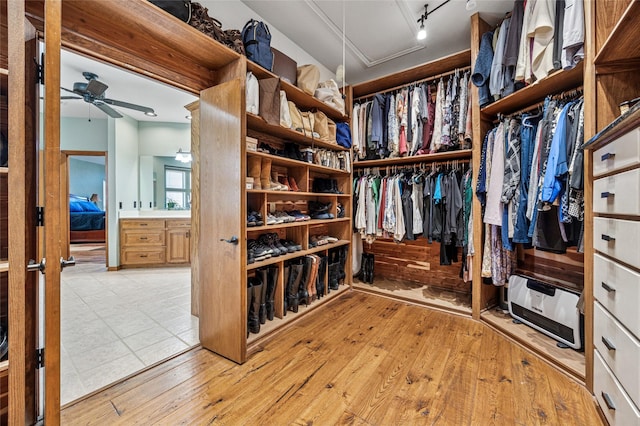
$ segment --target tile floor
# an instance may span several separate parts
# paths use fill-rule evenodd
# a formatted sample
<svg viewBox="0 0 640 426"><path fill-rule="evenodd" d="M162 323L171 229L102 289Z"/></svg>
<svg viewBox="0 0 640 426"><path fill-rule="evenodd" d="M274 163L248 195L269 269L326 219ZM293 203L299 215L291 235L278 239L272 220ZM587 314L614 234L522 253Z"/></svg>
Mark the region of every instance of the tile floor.
<svg viewBox="0 0 640 426"><path fill-rule="evenodd" d="M107 272L104 264L86 263L79 262L75 267L66 269L62 275L61 294L61 404L63 405L187 348L198 344L198 318L190 315L190 269L186 267L147 269L129 269Z"/></svg>

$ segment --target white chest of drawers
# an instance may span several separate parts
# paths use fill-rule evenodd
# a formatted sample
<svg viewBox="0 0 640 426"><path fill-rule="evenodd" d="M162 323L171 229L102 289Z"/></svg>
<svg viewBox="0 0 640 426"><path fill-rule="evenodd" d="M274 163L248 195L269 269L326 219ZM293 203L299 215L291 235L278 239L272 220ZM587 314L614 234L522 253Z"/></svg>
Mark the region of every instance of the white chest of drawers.
<svg viewBox="0 0 640 426"><path fill-rule="evenodd" d="M587 143L593 148L592 167L593 182L592 187L593 231L593 293L594 297L593 316L593 345L594 349L593 376L594 395L610 425L640 425L640 164L640 115L636 115L635 121L622 121L618 127L612 126Z"/></svg>

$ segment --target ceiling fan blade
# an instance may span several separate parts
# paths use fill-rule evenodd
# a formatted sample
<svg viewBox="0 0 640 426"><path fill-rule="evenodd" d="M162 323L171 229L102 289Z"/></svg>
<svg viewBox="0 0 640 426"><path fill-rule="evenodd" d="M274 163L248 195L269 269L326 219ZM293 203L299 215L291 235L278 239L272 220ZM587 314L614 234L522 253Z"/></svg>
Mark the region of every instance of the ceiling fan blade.
<svg viewBox="0 0 640 426"><path fill-rule="evenodd" d="M151 108L134 104L129 103L121 101L106 98L102 100L108 104L121 107L132 109L146 113L151 113L155 114L155 111Z"/></svg>
<svg viewBox="0 0 640 426"><path fill-rule="evenodd" d="M77 100L81 100L83 99L82 97L72 96L61 96L60 99L63 100L73 100L73 99Z"/></svg>
<svg viewBox="0 0 640 426"><path fill-rule="evenodd" d="M113 118L122 118L123 116L119 113L113 109L111 107L100 101L95 101L97 102L93 102L93 104L108 115Z"/></svg>
<svg viewBox="0 0 640 426"><path fill-rule="evenodd" d="M61 90L68 91L66 92L73 93L77 93L72 90L62 87L61 86Z"/></svg>
<svg viewBox="0 0 640 426"><path fill-rule="evenodd" d="M99 97L102 96L107 89L108 87L107 85L99 81L94 79L89 81L86 88L86 92L90 94L95 97Z"/></svg>

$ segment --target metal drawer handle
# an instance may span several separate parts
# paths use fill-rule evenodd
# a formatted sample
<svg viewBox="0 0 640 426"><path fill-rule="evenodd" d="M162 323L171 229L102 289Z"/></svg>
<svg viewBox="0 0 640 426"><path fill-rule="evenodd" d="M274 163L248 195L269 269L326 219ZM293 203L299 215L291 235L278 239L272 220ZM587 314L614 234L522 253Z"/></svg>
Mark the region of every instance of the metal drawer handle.
<svg viewBox="0 0 640 426"><path fill-rule="evenodd" d="M613 158L615 155L615 153L606 153L601 156L601 161L604 161Z"/></svg>
<svg viewBox="0 0 640 426"><path fill-rule="evenodd" d="M146 254L141 254L140 256L141 258L145 258L149 256Z"/></svg>
<svg viewBox="0 0 640 426"><path fill-rule="evenodd" d="M601 198L607 198L611 197L613 198L615 194L607 191L608 192L602 192L601 194Z"/></svg>
<svg viewBox="0 0 640 426"><path fill-rule="evenodd" d="M146 240L149 238L147 237L139 237L140 240Z"/></svg>
<svg viewBox="0 0 640 426"><path fill-rule="evenodd" d="M611 351L615 351L616 350L616 346L610 340L604 336L603 335L601 339L603 343L607 348L607 349Z"/></svg>
<svg viewBox="0 0 640 426"><path fill-rule="evenodd" d="M615 404L609 395L609 394L603 391L602 392L601 394L607 406L610 410L616 410L616 408Z"/></svg>
<svg viewBox="0 0 640 426"><path fill-rule="evenodd" d="M605 282L601 282L602 289L603 287L607 292L611 293L616 291L616 289L611 287L607 284Z"/></svg>
<svg viewBox="0 0 640 426"><path fill-rule="evenodd" d="M601 237L601 239L608 242L612 242L615 241L615 238L605 234L602 234Z"/></svg>

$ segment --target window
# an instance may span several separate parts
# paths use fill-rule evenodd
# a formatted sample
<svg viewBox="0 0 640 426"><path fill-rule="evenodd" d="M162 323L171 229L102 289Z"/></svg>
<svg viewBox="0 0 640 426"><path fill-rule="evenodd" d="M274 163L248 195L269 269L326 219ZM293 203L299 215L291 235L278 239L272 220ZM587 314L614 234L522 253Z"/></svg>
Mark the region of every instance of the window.
<svg viewBox="0 0 640 426"><path fill-rule="evenodd" d="M191 170L186 168L180 168L165 166L165 205L168 210L182 209L190 209L191 193Z"/></svg>

